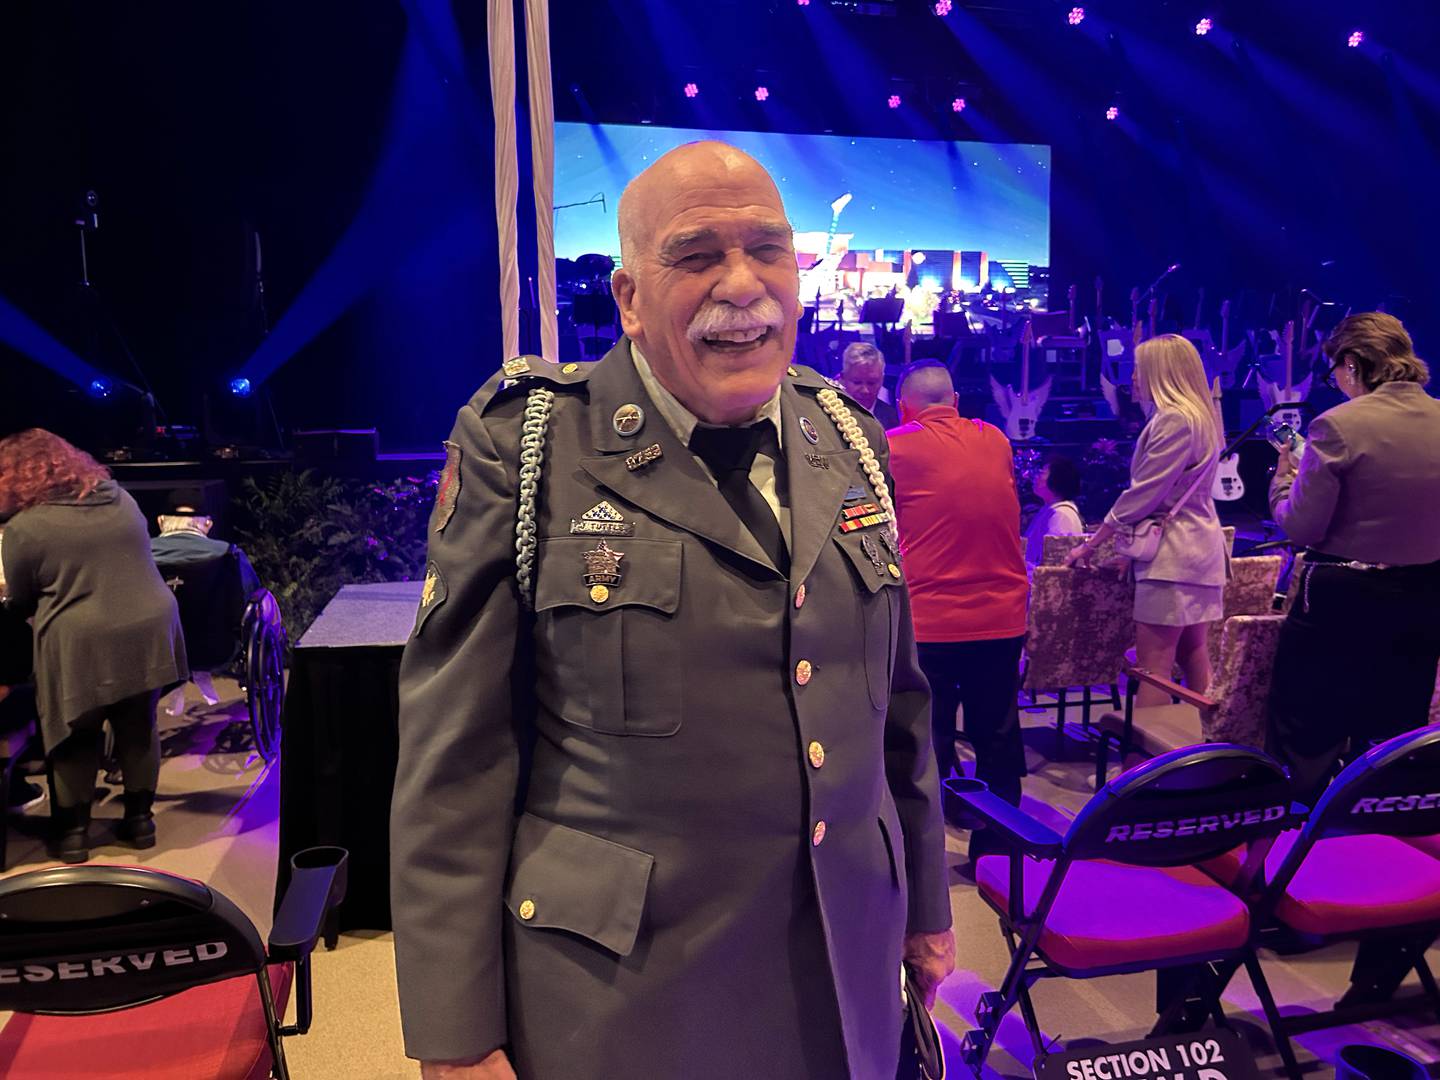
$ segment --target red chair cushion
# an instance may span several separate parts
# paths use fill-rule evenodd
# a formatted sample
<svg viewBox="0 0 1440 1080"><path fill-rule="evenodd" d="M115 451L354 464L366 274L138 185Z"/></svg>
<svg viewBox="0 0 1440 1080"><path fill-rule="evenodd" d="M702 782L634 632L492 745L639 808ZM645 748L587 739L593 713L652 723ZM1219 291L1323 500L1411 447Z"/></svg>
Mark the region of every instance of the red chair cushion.
<svg viewBox="0 0 1440 1080"><path fill-rule="evenodd" d="M1440 834L1431 836L1406 838L1407 842L1417 848L1436 858L1440 858Z"/></svg>
<svg viewBox="0 0 1440 1080"><path fill-rule="evenodd" d="M1122 965L1156 963L1220 953L1243 946L1249 931L1249 911L1239 899L1194 867L1145 868L1104 861L1082 861L1071 864L1038 943L1039 951L1054 965L1072 971L1086 971ZM1008 856L986 856L976 861L978 888L994 905L1008 906L1010 880ZM1025 899L1032 910L1055 864L1026 858L1024 872Z"/></svg>
<svg viewBox="0 0 1440 1080"><path fill-rule="evenodd" d="M253 977L241 977L194 988L155 1003L124 1010L85 1017L14 1015L0 1032L0 1074L10 1080L92 1080L99 1076L140 1080L262 1080L269 1075L271 1055L259 989ZM272 965L269 970L278 1015L283 1016L291 982L291 965Z"/></svg>
<svg viewBox="0 0 1440 1080"><path fill-rule="evenodd" d="M1306 934L1329 935L1440 920L1440 860L1401 839L1386 835L1327 836L1310 849L1276 908L1276 916L1287 925ZM1267 874L1273 874L1299 835L1293 832L1280 835L1267 858Z"/></svg>

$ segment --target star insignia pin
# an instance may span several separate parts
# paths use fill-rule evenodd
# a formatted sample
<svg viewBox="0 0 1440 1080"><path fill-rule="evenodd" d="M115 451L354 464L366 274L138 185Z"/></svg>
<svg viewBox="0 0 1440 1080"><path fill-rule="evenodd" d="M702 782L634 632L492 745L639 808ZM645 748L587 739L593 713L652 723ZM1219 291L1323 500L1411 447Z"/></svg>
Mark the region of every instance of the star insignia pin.
<svg viewBox="0 0 1440 1080"><path fill-rule="evenodd" d="M601 540L596 548L582 552L585 569L583 576L584 583L589 586L614 586L619 584L622 576L620 561L624 558L624 553L610 548L606 541Z"/></svg>

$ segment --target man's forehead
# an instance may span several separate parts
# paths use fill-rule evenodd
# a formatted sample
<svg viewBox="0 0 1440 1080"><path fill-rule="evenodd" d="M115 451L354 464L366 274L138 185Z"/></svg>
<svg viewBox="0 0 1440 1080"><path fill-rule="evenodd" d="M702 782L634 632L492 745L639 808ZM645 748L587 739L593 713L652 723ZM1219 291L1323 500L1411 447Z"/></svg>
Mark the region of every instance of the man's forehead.
<svg viewBox="0 0 1440 1080"><path fill-rule="evenodd" d="M792 236L792 228L782 212L766 206L751 205L736 207L697 206L689 208L662 222L656 232L657 247L672 247L690 244L750 237L756 235L787 239Z"/></svg>

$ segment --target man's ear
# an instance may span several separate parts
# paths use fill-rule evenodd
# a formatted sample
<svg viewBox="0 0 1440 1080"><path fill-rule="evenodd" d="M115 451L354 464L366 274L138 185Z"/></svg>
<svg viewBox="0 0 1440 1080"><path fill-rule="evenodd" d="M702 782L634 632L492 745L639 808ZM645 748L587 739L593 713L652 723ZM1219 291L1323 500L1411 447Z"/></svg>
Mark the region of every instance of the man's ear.
<svg viewBox="0 0 1440 1080"><path fill-rule="evenodd" d="M616 302L619 313L621 326L626 336L633 340L643 333L643 326L635 306L636 283L633 275L623 267L613 272L611 282L612 294Z"/></svg>

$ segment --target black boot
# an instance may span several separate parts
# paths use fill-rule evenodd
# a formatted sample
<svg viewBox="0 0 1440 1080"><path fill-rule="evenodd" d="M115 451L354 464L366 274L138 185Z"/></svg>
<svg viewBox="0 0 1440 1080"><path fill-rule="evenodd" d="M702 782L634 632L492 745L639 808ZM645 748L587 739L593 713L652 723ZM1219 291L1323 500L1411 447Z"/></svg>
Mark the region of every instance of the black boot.
<svg viewBox="0 0 1440 1080"><path fill-rule="evenodd" d="M89 859L88 840L88 831L91 815L91 808L89 804L72 807L63 807L52 803L52 822L54 829L53 847L55 857L68 864L85 863Z"/></svg>
<svg viewBox="0 0 1440 1080"><path fill-rule="evenodd" d="M155 793L151 791L141 791L133 792L125 791L122 796L125 809L125 814L117 829L117 837L138 849L146 849L156 846L156 829L153 817L152 808Z"/></svg>

